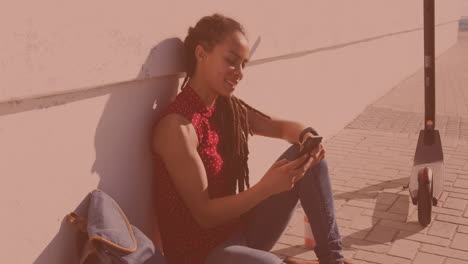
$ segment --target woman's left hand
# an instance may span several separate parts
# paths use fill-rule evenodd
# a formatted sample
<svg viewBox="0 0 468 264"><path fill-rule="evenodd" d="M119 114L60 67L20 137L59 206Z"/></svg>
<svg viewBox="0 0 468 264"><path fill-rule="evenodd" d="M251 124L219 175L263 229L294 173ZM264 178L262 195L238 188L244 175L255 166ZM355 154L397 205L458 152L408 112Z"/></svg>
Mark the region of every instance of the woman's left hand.
<svg viewBox="0 0 468 264"><path fill-rule="evenodd" d="M310 152L310 157L308 161L303 166L298 168L299 170L303 170L303 173L300 174L294 178L293 179L294 183L300 180L304 176L305 172L309 168L314 166L320 162L325 156L325 151L322 144L320 143L317 147ZM301 148L302 150L303 144L307 139L309 137L315 136L314 135L310 133L306 133L302 142L301 143L300 150Z"/></svg>

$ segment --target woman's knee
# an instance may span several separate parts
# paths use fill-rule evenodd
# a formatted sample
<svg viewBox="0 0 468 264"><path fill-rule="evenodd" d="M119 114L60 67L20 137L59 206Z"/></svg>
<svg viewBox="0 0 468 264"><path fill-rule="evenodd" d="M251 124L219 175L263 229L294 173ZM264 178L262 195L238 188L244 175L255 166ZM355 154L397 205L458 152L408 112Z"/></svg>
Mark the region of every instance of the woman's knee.
<svg viewBox="0 0 468 264"><path fill-rule="evenodd" d="M300 148L299 144L295 143L296 144L292 144L278 157L277 161L282 159L286 159L290 161L294 160L296 156L300 149Z"/></svg>
<svg viewBox="0 0 468 264"><path fill-rule="evenodd" d="M233 245L220 249L216 250L216 252L212 252L208 257L205 262L205 264L223 263L228 264L246 263L247 264L267 264L282 263L281 259L275 255L269 252L255 249L246 246L238 245Z"/></svg>

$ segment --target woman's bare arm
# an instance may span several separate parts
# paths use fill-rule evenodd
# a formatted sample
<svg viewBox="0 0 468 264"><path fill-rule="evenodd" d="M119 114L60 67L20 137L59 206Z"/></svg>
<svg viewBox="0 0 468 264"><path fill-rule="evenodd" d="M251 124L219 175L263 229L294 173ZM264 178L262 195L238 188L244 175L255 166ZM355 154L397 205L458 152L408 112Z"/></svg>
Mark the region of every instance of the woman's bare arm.
<svg viewBox="0 0 468 264"><path fill-rule="evenodd" d="M257 204L271 195L267 187L259 183L244 191L238 194L210 200L208 194L208 183L204 165L197 151L198 139L193 125L185 118L178 114L169 114L161 120L155 129L153 135L153 148L162 158L178 192L200 226L204 228L208 228L216 226L241 215L246 212Z"/></svg>
<svg viewBox="0 0 468 264"><path fill-rule="evenodd" d="M255 113L251 110L248 110L248 121L253 133L256 135L259 135L272 138L283 139L292 144L299 143L299 135L307 126L299 122L295 121L282 119L269 115L272 118L270 119L265 118Z"/></svg>

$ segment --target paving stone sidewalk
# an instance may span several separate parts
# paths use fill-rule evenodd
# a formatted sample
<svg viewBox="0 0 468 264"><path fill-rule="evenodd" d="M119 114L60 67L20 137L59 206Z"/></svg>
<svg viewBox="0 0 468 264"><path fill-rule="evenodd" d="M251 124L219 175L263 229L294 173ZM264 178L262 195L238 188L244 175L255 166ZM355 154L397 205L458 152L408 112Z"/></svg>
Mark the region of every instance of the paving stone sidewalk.
<svg viewBox="0 0 468 264"><path fill-rule="evenodd" d="M441 134L444 153L446 181L442 199L438 206L433 208L433 219L428 227L424 228L417 223L417 207L410 202L408 190L402 188L408 183L419 132L423 127L424 118L423 75L422 69L393 89L389 93L372 104L360 115L347 125L344 129L324 143L331 176L337 217L345 248L345 257L356 263L430 263L441 264L468 263L468 84L468 32L459 32L459 42L436 60L436 128ZM299 205L286 231L272 250L276 254L282 256L293 256L305 259L316 259L315 252L304 247L304 227L303 212Z"/></svg>

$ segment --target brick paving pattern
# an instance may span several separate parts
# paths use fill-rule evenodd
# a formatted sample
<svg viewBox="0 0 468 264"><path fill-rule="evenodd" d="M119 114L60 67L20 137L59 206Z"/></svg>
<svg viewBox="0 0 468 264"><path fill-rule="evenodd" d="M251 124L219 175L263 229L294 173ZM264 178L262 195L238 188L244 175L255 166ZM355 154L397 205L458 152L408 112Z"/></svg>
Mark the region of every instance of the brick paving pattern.
<svg viewBox="0 0 468 264"><path fill-rule="evenodd" d="M408 190L403 187L408 183L419 133L424 121L423 73L422 69L404 81L371 105L336 135L324 142L334 194L337 219L343 239L345 257L356 263L403 263L468 264L468 79L468 32L459 32L459 42L436 60L436 128L440 133L443 146L445 169L445 185L441 201L438 206L433 208L431 224L424 229L417 221L417 207L411 203ZM304 247L304 213L299 205L286 231L271 251L280 256L293 256L305 259L317 259L313 250Z"/></svg>

